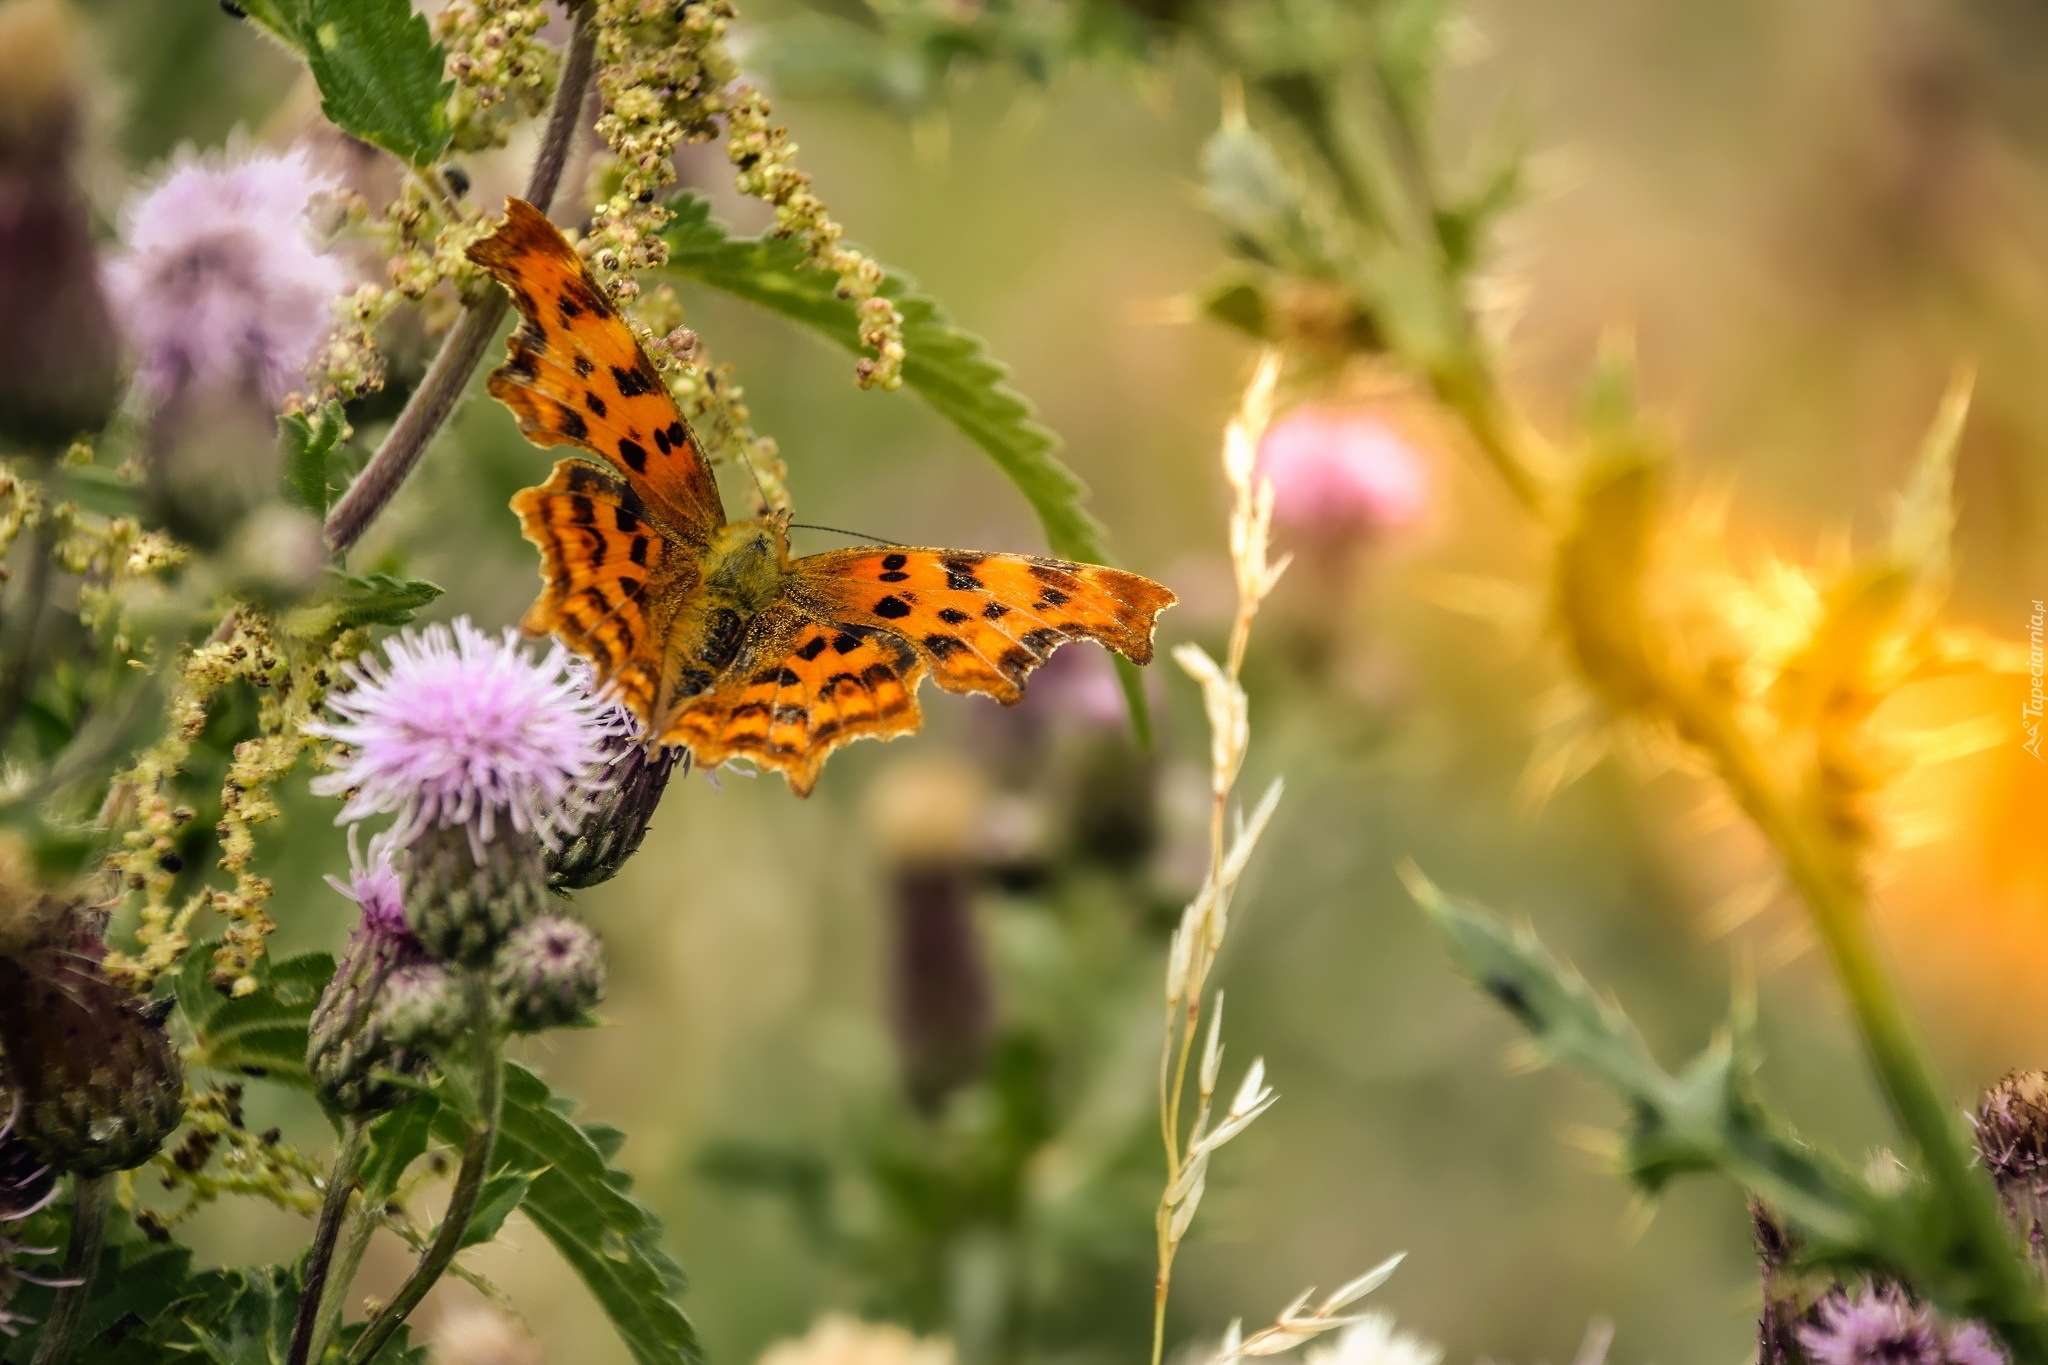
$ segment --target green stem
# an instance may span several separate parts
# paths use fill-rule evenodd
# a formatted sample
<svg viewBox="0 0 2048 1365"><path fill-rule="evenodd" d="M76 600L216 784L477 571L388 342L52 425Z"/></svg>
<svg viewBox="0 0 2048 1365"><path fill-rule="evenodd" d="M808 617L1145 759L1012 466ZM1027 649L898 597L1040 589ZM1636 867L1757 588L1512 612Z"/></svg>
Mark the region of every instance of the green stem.
<svg viewBox="0 0 2048 1365"><path fill-rule="evenodd" d="M1867 895L1854 863L1802 820L1748 737L1720 706L1666 677L1662 685L1681 733L1709 755L1739 803L1783 858L1788 877L1809 907L1896 1123L1912 1141L1947 1224L1940 1257L1969 1292L1951 1307L1994 1330L2019 1361L2048 1365L2048 1304L2023 1250L2007 1226L1992 1183L1975 1166L1977 1154L1954 1105L1935 1080L1935 1068L1905 1009L1872 932Z"/></svg>
<svg viewBox="0 0 2048 1365"><path fill-rule="evenodd" d="M349 1365L362 1365L372 1360L447 1269L460 1249L488 1175L500 1120L503 1086L503 1039L493 1019L488 980L482 972L472 969L464 973L477 1093L478 1111L464 1148L450 1202L433 1242L393 1299L379 1312L356 1342L348 1358Z"/></svg>
<svg viewBox="0 0 2048 1365"><path fill-rule="evenodd" d="M306 1365L311 1358L319 1315L341 1227L367 1150L367 1122L359 1116L348 1117L342 1143L330 1173L327 1190L311 1248L288 1355L288 1365Z"/></svg>
<svg viewBox="0 0 2048 1365"><path fill-rule="evenodd" d="M72 1221L63 1271L65 1281L44 1324L32 1365L62 1365L71 1358L73 1339L82 1320L100 1259L114 1188L113 1176L104 1174L92 1176L75 1175Z"/></svg>
<svg viewBox="0 0 2048 1365"><path fill-rule="evenodd" d="M309 1353L309 1360L318 1361L324 1357L327 1344L333 1339L345 1310L349 1288L353 1283L375 1233L382 1224L382 1199L372 1199L372 1191L366 1191L362 1202L349 1224L347 1236L342 1240L318 1306L316 1328Z"/></svg>

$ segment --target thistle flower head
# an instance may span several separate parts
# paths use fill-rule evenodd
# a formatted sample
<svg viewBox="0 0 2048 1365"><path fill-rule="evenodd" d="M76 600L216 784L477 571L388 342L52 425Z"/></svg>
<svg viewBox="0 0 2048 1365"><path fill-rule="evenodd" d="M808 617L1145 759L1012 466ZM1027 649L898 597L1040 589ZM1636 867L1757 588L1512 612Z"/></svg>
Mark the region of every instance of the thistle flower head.
<svg viewBox="0 0 2048 1365"><path fill-rule="evenodd" d="M351 826L348 837L351 867L350 879L346 884L332 876L325 878L334 889L361 908L360 929L375 935L412 937L405 923L402 882L393 861L396 840L388 830L370 838L366 856L359 840L359 827Z"/></svg>
<svg viewBox="0 0 2048 1365"><path fill-rule="evenodd" d="M304 368L334 324L330 301L350 283L344 263L308 241L305 218L308 202L337 183L314 172L303 150L280 155L258 154L213 161L187 156L162 181L130 200L122 215L123 252L109 264L107 276L117 313L138 356L137 382L158 402L188 385L237 384L253 379L273 404L300 384Z"/></svg>
<svg viewBox="0 0 2048 1365"><path fill-rule="evenodd" d="M2004 1357L1981 1326L1970 1322L1953 1328L1940 1323L1929 1309L1915 1304L1896 1288L1863 1286L1852 1295L1837 1289L1815 1305L1815 1322L1798 1330L1799 1341L1815 1365L2004 1365Z"/></svg>
<svg viewBox="0 0 2048 1365"><path fill-rule="evenodd" d="M1275 516L1285 524L1326 529L1398 527L1414 523L1426 509L1429 496L1428 470L1413 448L1387 421L1369 409L1306 405L1290 411L1266 430L1258 448L1258 470L1273 482Z"/></svg>
<svg viewBox="0 0 2048 1365"><path fill-rule="evenodd" d="M347 796L339 821L358 821L379 813L396 813L393 838L407 844L426 827L466 827L479 857L501 821L554 846L586 808L601 760L596 705L566 671L567 652L557 643L538 662L516 646L512 632L493 638L464 620L404 633L386 642L383 660L370 653L343 669L353 686L329 699L336 721L310 723L308 732L349 745L350 755L312 785L317 794Z"/></svg>

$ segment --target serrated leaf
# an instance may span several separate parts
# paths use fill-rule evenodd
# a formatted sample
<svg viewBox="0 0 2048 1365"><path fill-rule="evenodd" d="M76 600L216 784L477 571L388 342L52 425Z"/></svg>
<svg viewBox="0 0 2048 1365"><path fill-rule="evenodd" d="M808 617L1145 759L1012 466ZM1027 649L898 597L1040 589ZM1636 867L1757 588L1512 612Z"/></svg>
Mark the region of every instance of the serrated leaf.
<svg viewBox="0 0 2048 1365"><path fill-rule="evenodd" d="M1008 370L989 356L980 338L956 326L934 299L917 291L908 277L889 271L880 290L903 315L905 355L903 383L981 448L1027 500L1040 522L1053 553L1069 559L1108 564L1102 528L1082 506L1087 490L1077 475L1056 456L1057 436L1033 419L1030 403L1008 385ZM836 278L808 266L795 243L774 237L734 238L712 218L707 200L686 193L669 204L675 216L665 231L673 272L761 306L802 324L851 352L861 351L856 306L835 294ZM1149 734L1147 707L1133 667L1118 657L1119 674L1141 739Z"/></svg>
<svg viewBox="0 0 2048 1365"><path fill-rule="evenodd" d="M323 98L322 111L331 122L352 136L385 149L416 166L428 167L446 150L451 133L446 105L454 83L444 78L445 56L425 19L414 12L409 0L256 0L244 7L246 12L305 58Z"/></svg>
<svg viewBox="0 0 2048 1365"><path fill-rule="evenodd" d="M477 1205L459 1243L459 1250L493 1241L508 1216L518 1208L528 1192L534 1177L524 1172L500 1170L487 1178L479 1196Z"/></svg>
<svg viewBox="0 0 2048 1365"><path fill-rule="evenodd" d="M661 1247L661 1225L653 1211L631 1194L631 1177L609 1165L609 1154L617 1149L617 1130L598 1124L587 1130L572 1121L573 1103L552 1095L543 1080L523 1067L508 1063L493 1178L515 1175L528 1182L519 1207L591 1290L633 1357L644 1365L693 1365L702 1358L695 1330L677 1302L684 1285L683 1272ZM445 1110L435 1125L445 1141L460 1142L466 1133L461 1117Z"/></svg>
<svg viewBox="0 0 2048 1365"><path fill-rule="evenodd" d="M1849 1172L1779 1132L1747 1091L1751 1062L1737 1053L1730 1037L1717 1040L1676 1077L1664 1070L1620 1008L1599 998L1579 974L1553 959L1529 931L1513 932L1502 920L1473 903L1445 895L1413 869L1404 874L1417 901L1446 937L1459 966L1515 1017L1547 1060L1576 1066L1615 1092L1630 1108L1625 1157L1631 1178L1652 1192L1680 1172L1720 1170L1788 1216L1807 1234L1846 1254L1875 1254L1888 1240L1883 1200Z"/></svg>
<svg viewBox="0 0 2048 1365"><path fill-rule="evenodd" d="M313 1009L335 968L333 957L321 952L258 965L256 991L241 997L226 996L207 981L212 954L203 947L191 950L174 986L178 1004L194 1036L194 1047L187 1055L188 1065L257 1076L300 1087L311 1087L306 1061L309 1022Z"/></svg>
<svg viewBox="0 0 2048 1365"><path fill-rule="evenodd" d="M287 446L285 480L288 496L298 504L324 517L331 496L330 463L334 450L347 433L348 427L340 402L327 402L310 417L302 413L289 413L280 418L280 427Z"/></svg>
<svg viewBox="0 0 2048 1365"><path fill-rule="evenodd" d="M409 1166L426 1151L438 1108L438 1101L432 1094L422 1094L398 1109L375 1120L368 1131L369 1146L360 1176L366 1199L382 1203L396 1190Z"/></svg>
<svg viewBox="0 0 2048 1365"><path fill-rule="evenodd" d="M202 1294L204 1286L191 1275L191 1253L187 1248L145 1240L127 1211L118 1205L110 1211L106 1242L76 1339L76 1359L140 1365L157 1358L141 1341L174 1305ZM47 1210L23 1227L9 1230L16 1241L32 1246L62 1246L68 1238L69 1207L62 1204ZM23 1280L7 1305L8 1312L39 1323L47 1318L55 1290ZM12 1365L32 1359L37 1342L33 1331L11 1341L0 1339L0 1361ZM19 1262L18 1267L36 1273L47 1268Z"/></svg>
<svg viewBox="0 0 2048 1365"><path fill-rule="evenodd" d="M302 610L333 610L335 630L351 630L357 626L404 626L443 591L439 584L420 579L402 579L388 573L345 573L340 569L328 569L328 595L324 601Z"/></svg>

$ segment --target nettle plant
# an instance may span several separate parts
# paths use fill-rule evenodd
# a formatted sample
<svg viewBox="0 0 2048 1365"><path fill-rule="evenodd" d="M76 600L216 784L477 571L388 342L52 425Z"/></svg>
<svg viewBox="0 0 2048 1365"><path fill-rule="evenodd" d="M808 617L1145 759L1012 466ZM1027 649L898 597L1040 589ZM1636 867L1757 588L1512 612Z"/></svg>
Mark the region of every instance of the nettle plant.
<svg viewBox="0 0 2048 1365"><path fill-rule="evenodd" d="M905 280L847 245L762 92L739 73L729 0L450 0L430 23L403 0L246 0L222 6L303 58L333 128L375 151L377 174L344 180L301 153L180 160L122 213L119 249L100 271L74 166L83 132L71 21L56 0L0 5L0 182L9 190L0 399L0 540L9 573L0 651L0 1360L364 1362L413 1358L405 1320L432 1286L519 1210L587 1284L636 1360L693 1360L697 1349L656 1220L614 1162L623 1139L504 1056L508 1038L584 1022L604 989L603 949L570 900L631 857L675 767L567 658L470 625L408 627L438 588L347 560L464 396L505 321L508 300L465 257L498 213L470 199L464 165L537 124L523 198L585 225L577 246L715 459L743 465L769 512L786 511L782 465L731 374L684 323L671 284L690 280L767 308L847 349L857 385L914 391L997 462L1038 514L1055 554L1106 560L1078 484L983 348ZM2048 1361L2048 1299L2037 1254L2048 1151L2048 1081L2020 1075L1985 1099L1974 1134L1935 1078L1872 939L1870 882L1886 786L1924 754L1878 724L1881 703L1924 678L2015 661L1945 618L1951 474L1967 388L1942 409L1886 544L1814 566L1737 562L1676 498L1670 441L1637 414L1625 364L1603 361L1578 424L1547 437L1514 404L1482 308L1490 230L1519 193L1518 147L1468 177L1451 173L1430 117L1450 14L1439 0L995 3L912 2L852 24L834 10L764 30L748 60L915 115L955 76L998 64L1038 80L1072 60L1145 67L1192 48L1223 78L1225 116L1199 167L1233 263L1189 300L1268 350L1225 446L1238 607L1221 657L1183 646L1211 726L1208 875L1165 943L1152 1360L1164 1359L1171 1271L1219 1150L1275 1101L1257 1062L1226 1090L1215 968L1240 876L1281 800L1277 782L1247 815L1233 801L1252 726L1240 673L1257 609L1285 566L1269 558L1277 409L1333 397L1356 367L1399 376L1457 421L1529 521L1549 627L1582 721L1538 757L1538 786L1581 772L1617 731L1664 747L1720 785L1769 842L1829 952L1904 1142L1898 1163L1867 1173L1800 1141L1756 1099L1749 1008L1684 1068L1665 1069L1614 1006L1496 916L1406 875L1458 958L1550 1057L1590 1071L1626 1101L1623 1169L1648 1192L1687 1172L1718 1171L1752 1198L1767 1286L1759 1348L1769 1361ZM272 889L255 860L282 779L305 767L351 829L353 865L335 884L361 911L338 956L270 957ZM1283 1353L1337 1330L1334 1359L1431 1361L1431 1349L1350 1306L1393 1271L1391 1261L1248 1335L1233 1326L1214 1359ZM306 1251L286 1264L195 1269L177 1225L220 1197L259 1198L312 1220ZM738 239L673 182L684 143L722 144L738 190L774 208L770 232ZM393 1298L353 1321L351 1283L380 1232L411 1245L418 1263ZM332 1125L328 1134L249 1131L249 1085L309 1091ZM379 339L426 336L433 359L406 381ZM1323 416L1313 450L1347 449L1341 417ZM380 280L357 284L343 249L382 260ZM438 1223L421 1196L447 1173ZM145 1176L172 1199L137 1202Z"/></svg>

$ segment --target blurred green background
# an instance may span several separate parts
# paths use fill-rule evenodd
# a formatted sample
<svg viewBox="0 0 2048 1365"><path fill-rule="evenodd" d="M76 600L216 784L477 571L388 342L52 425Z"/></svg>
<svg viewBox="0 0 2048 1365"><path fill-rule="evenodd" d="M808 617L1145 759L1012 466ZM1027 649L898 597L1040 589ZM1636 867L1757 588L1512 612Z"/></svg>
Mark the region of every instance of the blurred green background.
<svg viewBox="0 0 2048 1365"><path fill-rule="evenodd" d="M1736 961L1755 964L1769 1061L1763 1087L1809 1133L1859 1155L1889 1138L1827 975L1786 902L1723 934L1712 911L1765 868L1746 832L1715 819L1696 778L1615 760L1532 813L1514 794L1561 674L1532 628L1446 608L1477 577L1534 613L1533 547L1478 463L1412 398L1389 401L1434 476L1424 525L1302 560L1263 619L1248 665L1255 732L1246 790L1284 773L1288 793L1246 885L1222 965L1232 1073L1262 1054L1282 1102L1221 1159L1178 1275L1169 1342L1196 1345L1405 1249L1410 1258L1375 1300L1459 1360L1566 1361L1596 1317L1615 1323L1614 1361L1738 1361L1753 1353L1754 1271L1739 1197L1704 1181L1641 1209L1597 1152L1613 1105L1576 1079L1509 1067L1510 1024L1454 974L1392 873L1409 856L1441 883L1521 913L1636 1016L1668 1061L1695 1049L1724 1012ZM1008 1285L1035 1359L1135 1360L1149 1332L1151 1213L1159 1162L1151 1096L1164 930L1201 869L1202 714L1170 662L1150 670L1161 742L1149 760L1086 714L1093 657L1013 714L927 690L924 734L842 753L808 803L769 780L678 781L625 874L581 900L612 956L609 1028L551 1039L526 1060L631 1137L620 1159L665 1218L712 1361L744 1363L833 1308L971 1336L978 1285ZM1695 485L1734 488L1740 534L1800 556L1833 533L1874 534L1951 368L1975 363L1980 395L1962 456L1958 615L2016 643L2048 581L2048 93L2048 20L2020 4L1531 0L1472 8L1446 88L1453 134L1507 111L1531 144L1534 192L1498 245L1512 379L1538 415L1565 413L1603 333L1633 332L1650 402L1682 436ZM1251 363L1244 343L1209 324L1163 321L1224 259L1193 182L1220 100L1214 72L1172 52L1145 72L1077 63L1038 87L1000 71L954 82L915 120L794 89L778 101L821 192L861 246L917 279L1008 364L1087 482L1120 560L1181 592L1161 640L1216 642L1228 603L1217 441ZM1887 931L1959 1102L2009 1067L2048 1062L2048 776L2010 740L1906 785L1902 814L1941 825L1893 860ZM1040 550L1030 512L973 447L908 396L857 392L845 357L743 304L683 291L689 321L744 383L759 427L782 442L798 517L909 543ZM283 54L203 0L90 0L105 81L95 192L105 212L176 147L300 136L315 104ZM983 1071L932 1118L906 1102L889 975L901 842L891 805L960 799L1010 842L969 893L1000 1040ZM504 500L551 463L478 395L365 547L449 588L436 614L513 623L538 582ZM625 1358L581 1288L515 1218L510 1242L477 1257L561 1363ZM281 952L337 944L349 907L318 880L344 864L327 806L300 792L271 849ZM210 1211L196 1231L204 1256L290 1255L306 1232L283 1215L245 1206ZM1914 720L2018 719L2011 680L1927 689ZM760 227L710 152L685 159L686 178L741 229ZM1157 829L1098 829L1102 791L1153 813ZM389 1290L403 1265L389 1246L364 1283ZM744 16L770 31L792 13L764 4ZM476 167L479 196L516 182Z"/></svg>

